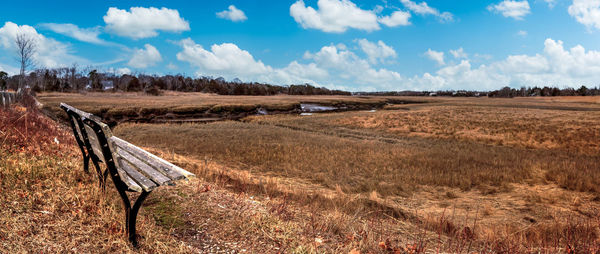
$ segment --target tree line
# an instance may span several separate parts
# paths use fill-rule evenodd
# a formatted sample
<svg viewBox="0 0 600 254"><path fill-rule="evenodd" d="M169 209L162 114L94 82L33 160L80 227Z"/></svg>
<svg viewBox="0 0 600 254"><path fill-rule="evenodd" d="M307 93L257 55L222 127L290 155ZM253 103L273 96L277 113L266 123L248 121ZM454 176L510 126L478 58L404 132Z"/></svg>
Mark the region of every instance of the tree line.
<svg viewBox="0 0 600 254"><path fill-rule="evenodd" d="M318 87L307 84L297 84L286 86L281 86L255 82L243 82L238 79L227 81L223 78L202 77L192 78L181 75L166 75L162 76L141 74L134 75L128 74L119 75L113 72L104 72L88 67L84 68L68 67L48 69L37 69L24 76L19 74L10 76L5 72L0 71L0 89L9 89L18 90L20 82L24 82L25 86L35 92L49 92L53 91L64 92L75 92L84 90L113 92L117 91L144 92L154 95L159 95L165 90L173 91L214 93L221 95L274 95L278 94L301 95L352 95L349 92Z"/></svg>
<svg viewBox="0 0 600 254"><path fill-rule="evenodd" d="M180 74L162 76L142 74L124 74L120 75L114 72L98 70L90 67L79 68L75 65L70 67L47 69L37 69L26 75L19 74L11 76L0 70L0 90L12 89L17 90L23 84L34 92L77 92L82 90L113 92L119 91L142 92L153 95L159 95L164 91L196 92L213 93L221 95L275 95L279 94L300 95L354 95L377 96L442 96L465 97L478 97L483 96L501 98L538 96L591 96L600 95L600 89L596 87L590 88L583 86L578 88L536 87L511 88L507 86L497 90L487 91L448 90L444 91L398 91L376 92L350 92L317 87L307 84L301 84L285 86L281 86L255 82L243 82L238 79L227 81L221 77L217 78L208 77L190 78Z"/></svg>
<svg viewBox="0 0 600 254"><path fill-rule="evenodd" d="M600 95L600 90L598 87L590 88L582 86L577 89L571 88L569 87L561 89L556 87L547 87L549 86L540 87L534 86L536 87L522 87L518 89L508 87L504 87L501 89L489 92L488 95L490 97L495 97L508 98L517 97L540 96L595 96Z"/></svg>
<svg viewBox="0 0 600 254"><path fill-rule="evenodd" d="M550 87L546 86L542 87L522 87L518 89L506 86L500 89L491 91L479 91L457 90L435 91L400 91L370 92L362 92L354 93L355 95L376 96L441 96L464 97L479 97L484 96L498 98L527 97L536 96L596 96L600 95L600 87L589 88L584 85L577 89L571 88L570 87L564 88Z"/></svg>

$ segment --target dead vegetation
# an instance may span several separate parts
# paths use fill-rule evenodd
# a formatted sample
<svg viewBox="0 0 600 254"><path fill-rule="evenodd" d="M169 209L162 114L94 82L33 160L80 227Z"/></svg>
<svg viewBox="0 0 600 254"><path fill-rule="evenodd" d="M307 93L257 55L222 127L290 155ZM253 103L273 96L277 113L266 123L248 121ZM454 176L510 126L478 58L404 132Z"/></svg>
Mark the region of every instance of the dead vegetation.
<svg viewBox="0 0 600 254"><path fill-rule="evenodd" d="M59 104L63 102L101 117L112 126L121 122L153 122L170 120L209 118L238 119L258 112L281 113L300 112L300 103L316 103L353 109L369 109L382 106L389 102L419 102L423 101L417 98L409 99L402 99L386 97L319 96L300 96L286 95L264 96L228 96L200 93L165 92L163 96L151 96L140 93L91 93L82 94L64 93L43 93L38 95L38 99L45 105L43 109L57 116L67 118L59 108Z"/></svg>
<svg viewBox="0 0 600 254"><path fill-rule="evenodd" d="M348 217L341 218L343 227L332 232L350 232L353 225L361 224L352 216L379 213L377 221L387 218L395 222L392 226L407 225L408 232L387 232L375 241L403 242L397 246L423 246L428 250L437 249L464 252L475 250L486 252L526 252L537 250L544 252L566 251L570 248L591 251L598 247L598 179L599 157L597 135L599 118L589 111L571 110L586 106L581 104L557 105L544 101L529 101L513 106L514 101L482 100L471 106L453 105L466 103L459 99L435 104L397 105L392 110L320 114L307 117L285 115L249 117L242 122L222 122L207 124L122 124L115 131L135 143L179 156L180 163L198 167L199 173L212 182L225 181L224 185L237 192L262 194L271 197L285 197L295 203L330 213L341 213ZM379 248L372 242L357 245L363 250ZM329 242L328 247L340 246L342 240ZM386 229L371 226L373 231ZM481 138L484 134L493 138Z"/></svg>
<svg viewBox="0 0 600 254"><path fill-rule="evenodd" d="M82 161L71 134L68 130L34 110L17 106L10 109L0 109L0 245L3 252L16 253L35 251L54 253L59 252L133 252L126 240L123 222L122 206L115 191L109 190L103 195L93 175L84 173L82 169ZM144 245L140 251L149 252L185 251L186 247L168 236L169 230L157 226L148 213L142 212L142 216L138 219L140 232L150 244Z"/></svg>
<svg viewBox="0 0 600 254"><path fill-rule="evenodd" d="M550 100L535 98L502 99L424 98L432 103L385 106L387 110L321 114L305 117L286 115L248 117L240 122L229 121L204 124L121 124L114 129L115 134L197 174L202 179L151 196L140 215L140 234L145 236L142 252L359 253L425 253L440 252L463 253L595 253L599 251L599 211L600 207L598 133L598 102L593 98L578 99L556 98ZM49 155L36 165L51 168L68 168L62 171L39 169L9 179L27 179L27 183L8 181L3 172L3 198L10 198L9 202L22 199L18 191L36 178L45 183L44 188L26 189L29 196L44 195L43 207L53 207L53 218L41 224L26 221L48 215L34 211L51 211L31 204L17 206L9 213L1 213L0 224L9 226L7 230L0 229L0 237L8 250L24 250L40 242L50 250L67 251L95 248L108 251L130 250L122 236L121 205L116 198L100 198L93 177L82 173L80 160L74 145L62 141L59 135L62 154ZM20 233L29 230L44 234L30 243L16 242ZM2 145L7 158L31 155ZM17 173L22 166L14 159L4 165ZM60 181L53 184L51 174L60 174ZM67 206L82 210L76 217ZM82 237L93 231L92 241ZM43 146L56 150L51 142ZM59 242L59 236L71 242ZM48 230L43 225L56 225Z"/></svg>

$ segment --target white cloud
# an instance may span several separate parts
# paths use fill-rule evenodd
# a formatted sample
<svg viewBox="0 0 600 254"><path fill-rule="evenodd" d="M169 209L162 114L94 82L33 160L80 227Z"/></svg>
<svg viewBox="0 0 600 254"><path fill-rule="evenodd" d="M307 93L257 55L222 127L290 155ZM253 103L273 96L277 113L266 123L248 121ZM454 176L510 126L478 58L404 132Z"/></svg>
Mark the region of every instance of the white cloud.
<svg viewBox="0 0 600 254"><path fill-rule="evenodd" d="M388 58L396 58L397 56L396 51L391 47L385 44L383 41L379 40L377 43L371 42L365 39L359 39L358 43L363 52L368 56L369 61L373 64L377 64L379 61L384 62Z"/></svg>
<svg viewBox="0 0 600 254"><path fill-rule="evenodd" d="M276 75L280 81L288 80L288 82L293 83L314 83L318 84L318 80L324 80L328 78L329 74L326 70L319 67L314 63L304 64L298 63L297 61L293 61L284 68L280 70L275 70Z"/></svg>
<svg viewBox="0 0 600 254"><path fill-rule="evenodd" d="M326 69L332 77L330 80L338 84L359 84L361 89L371 90L380 89L391 89L398 84L402 79L401 75L396 72L382 68L378 69L373 68L366 59L362 59L352 52L348 50L343 50L332 45L322 47L320 51L310 55L315 64L321 68Z"/></svg>
<svg viewBox="0 0 600 254"><path fill-rule="evenodd" d="M530 6L527 0L519 1L508 0L504 0L496 5L491 5L486 8L490 11L500 12L504 17L509 17L518 20L522 20L524 16L530 13Z"/></svg>
<svg viewBox="0 0 600 254"><path fill-rule="evenodd" d="M483 64L478 67L472 66L469 60L464 60L458 64L446 66L440 69L433 74L428 73L408 79L406 83L408 87L417 87L424 90L453 89L488 90L505 86L517 87L524 86L563 86L578 87L582 85L591 86L597 85L597 75L600 71L600 51L585 50L581 45L577 45L568 50L564 48L562 41L557 41L549 38L544 41L543 53L532 55L509 55L503 60L491 63L487 65Z"/></svg>
<svg viewBox="0 0 600 254"><path fill-rule="evenodd" d="M210 50L205 49L200 45L189 38L181 41L182 51L177 54L177 59L188 63L194 67L198 68L196 74L203 76L221 76L231 80L237 78L259 82L264 82L278 84L286 84L309 83L317 85L321 84L313 79L325 79L328 75L327 71L318 67L315 63L303 64L293 61L284 68L274 68L263 63L259 60L255 60L253 56L248 51L241 49L236 45L232 43L215 44L211 46Z"/></svg>
<svg viewBox="0 0 600 254"><path fill-rule="evenodd" d="M22 25L20 26L12 22L6 22L3 27L0 28L0 48L4 49L6 55L16 54L16 48L15 39L18 34L23 34L35 40L36 50L33 58L37 67L41 67L52 68L71 65L74 63L87 64L90 62L72 54L70 46L38 33L35 28L27 25Z"/></svg>
<svg viewBox="0 0 600 254"><path fill-rule="evenodd" d="M324 86L334 89L356 90L361 89L373 90L378 89L392 89L402 79L399 73L385 69L376 69L371 66L368 60L359 57L342 45L323 46L319 51L312 53L307 51L304 55L304 60L310 61L306 63L301 63L297 61L293 61L283 68L276 68L266 65L262 61L254 59L250 52L240 49L237 45L230 43L216 44L211 46L210 50L205 49L190 39L186 39L181 42L182 51L177 54L177 59L198 68L197 75L221 76L229 79L238 78L260 82L265 82L282 85L289 84L308 83L319 86ZM390 57L389 49L386 49L382 56ZM347 85L360 84L360 87L352 87ZM378 48L382 44L375 44Z"/></svg>
<svg viewBox="0 0 600 254"><path fill-rule="evenodd" d="M176 64L170 63L168 64L167 64L166 68L170 70L177 70L178 68L178 66L174 65Z"/></svg>
<svg viewBox="0 0 600 254"><path fill-rule="evenodd" d="M65 24L49 23L45 23L40 25L51 30L56 33L57 33L71 37L80 41L96 44L105 45L109 43L99 38L100 30L97 28L80 28L76 25L67 23Z"/></svg>
<svg viewBox="0 0 600 254"><path fill-rule="evenodd" d="M357 49L339 44L324 46L315 52L307 51L301 61L293 61L281 68L272 67L255 58L248 52L231 43L216 44L206 49L189 39L183 40L180 44L183 50L177 54L178 60L189 63L197 69L197 75L223 76L228 79L239 78L245 80L270 83L279 85L305 83L336 89L356 91L389 90L456 90L460 89L477 90L492 90L507 86L517 87L524 86L567 86L578 87L582 85L595 86L600 72L600 51L587 51L580 45L568 49L564 49L563 42L550 39L545 40L542 52L532 55L509 55L504 59L484 64L474 64L461 48L448 51L458 62L444 62L444 53L429 49L425 54L441 65L436 71L417 75L410 77L406 77L395 71L383 68L375 68L369 54L362 58L352 51ZM487 60L492 60L487 55L473 54L474 62L479 58ZM381 52L373 54L375 59L381 60ZM361 40L356 41L362 51ZM367 42L369 43L380 47L379 43Z"/></svg>
<svg viewBox="0 0 600 254"><path fill-rule="evenodd" d="M349 0L318 0L317 4L318 10L306 5L303 0L299 0L290 6L290 14L294 19L298 23L305 29L311 28L321 30L325 32L341 33L350 28L368 31L372 31L380 29L375 12L370 10L364 10L360 8L355 4Z"/></svg>
<svg viewBox="0 0 600 254"><path fill-rule="evenodd" d="M265 65L260 61L256 61L252 55L247 51L241 49L236 45L232 43L224 43L219 45L215 44L211 46L210 50L206 50L200 45L189 39L182 40L183 51L177 54L177 60L188 62L194 66L199 67L201 71L211 74L226 73L234 73L245 76L246 75L254 75L266 73L271 71L271 67Z"/></svg>
<svg viewBox="0 0 600 254"><path fill-rule="evenodd" d="M468 58L468 54L466 53L462 47L459 47L461 48L455 50L451 50L449 51L450 53L453 57L458 59L463 58Z"/></svg>
<svg viewBox="0 0 600 254"><path fill-rule="evenodd" d="M131 74L131 70L129 68L123 67L125 68L119 68L116 70L116 74L119 75Z"/></svg>
<svg viewBox="0 0 600 254"><path fill-rule="evenodd" d="M18 67L13 67L13 66L1 63L0 64L0 71L3 71L9 74L10 75L14 75L18 74L20 70L19 69Z"/></svg>
<svg viewBox="0 0 600 254"><path fill-rule="evenodd" d="M114 33L120 36L128 37L134 39L139 39L157 36L159 31L179 32L190 30L189 23L180 16L178 11L173 9L163 8L159 9L154 7L147 8L139 7L131 7L129 11L119 9L111 6L103 18L106 24L107 31Z"/></svg>
<svg viewBox="0 0 600 254"><path fill-rule="evenodd" d="M125 68L120 68L116 69L115 73L118 75L120 75L131 74L131 70L129 68L123 67Z"/></svg>
<svg viewBox="0 0 600 254"><path fill-rule="evenodd" d="M426 2L417 3L410 0L400 0L403 5L410 10L415 13L421 15L432 15L436 16L442 21L446 22L453 21L453 15L449 12L441 12L438 10L434 8L429 6Z"/></svg>
<svg viewBox="0 0 600 254"><path fill-rule="evenodd" d="M234 22L239 22L247 20L247 18L245 14L242 10L238 9L233 5L229 5L228 10L221 11L216 13L217 17L230 20Z"/></svg>
<svg viewBox="0 0 600 254"><path fill-rule="evenodd" d="M163 61L159 51L153 46L149 44L144 44L145 49L136 49L132 57L128 63L129 66L136 68L145 68L156 65L157 62Z"/></svg>
<svg viewBox="0 0 600 254"><path fill-rule="evenodd" d="M576 21L584 25L589 29L593 28L600 29L600 0L573 0L572 4L568 8L568 13L577 20Z"/></svg>
<svg viewBox="0 0 600 254"><path fill-rule="evenodd" d="M528 32L524 30L521 30L517 32L517 36L518 35L522 37L526 37L528 34Z"/></svg>
<svg viewBox="0 0 600 254"><path fill-rule="evenodd" d="M492 55L488 54L483 54L475 53L473 56L474 59L478 61L479 60L485 60L487 61L492 59L493 57Z"/></svg>
<svg viewBox="0 0 600 254"><path fill-rule="evenodd" d="M378 21L383 24L389 27L404 26L410 25L411 23L409 20L411 16L412 15L408 12L400 11L395 11L389 16L387 16L379 17Z"/></svg>
<svg viewBox="0 0 600 254"><path fill-rule="evenodd" d="M124 67L122 68L118 68L110 67L100 71L108 73L114 73L112 74L121 76L120 75L130 74L133 72L128 68Z"/></svg>
<svg viewBox="0 0 600 254"><path fill-rule="evenodd" d="M549 5L547 6L551 9L555 6L556 2L556 0L543 0Z"/></svg>
<svg viewBox="0 0 600 254"><path fill-rule="evenodd" d="M428 49L424 54L425 56L434 61L439 65L443 65L445 64L444 57L444 52L435 51L435 50Z"/></svg>

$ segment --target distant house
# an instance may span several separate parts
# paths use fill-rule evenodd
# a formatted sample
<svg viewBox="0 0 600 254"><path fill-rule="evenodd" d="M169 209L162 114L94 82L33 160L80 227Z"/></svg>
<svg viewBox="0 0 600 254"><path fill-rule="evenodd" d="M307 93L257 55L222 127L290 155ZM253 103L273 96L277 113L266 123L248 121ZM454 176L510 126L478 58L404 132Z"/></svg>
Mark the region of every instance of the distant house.
<svg viewBox="0 0 600 254"><path fill-rule="evenodd" d="M100 82L103 88L103 90L112 90L114 87L113 81L111 80L102 80ZM91 89L92 87L92 81L90 80L88 80L88 82L86 86L86 89Z"/></svg>
<svg viewBox="0 0 600 254"><path fill-rule="evenodd" d="M428 94L430 95L428 96L437 96L437 93L433 92Z"/></svg>
<svg viewBox="0 0 600 254"><path fill-rule="evenodd" d="M112 90L114 87L113 81L111 80L104 80L99 83L101 83L104 90Z"/></svg>

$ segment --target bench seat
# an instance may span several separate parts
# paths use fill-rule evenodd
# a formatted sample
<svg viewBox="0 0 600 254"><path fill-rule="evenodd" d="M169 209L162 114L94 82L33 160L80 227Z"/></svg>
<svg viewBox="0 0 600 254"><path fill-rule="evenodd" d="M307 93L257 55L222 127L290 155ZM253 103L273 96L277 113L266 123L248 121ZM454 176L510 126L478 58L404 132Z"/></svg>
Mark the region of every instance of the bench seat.
<svg viewBox="0 0 600 254"><path fill-rule="evenodd" d="M193 176L193 174L154 155L134 145L115 136L109 138L116 150L116 154L120 178L127 179L126 183L130 190L139 192L144 191L150 191L155 188L162 185L172 185L174 181L188 178Z"/></svg>

